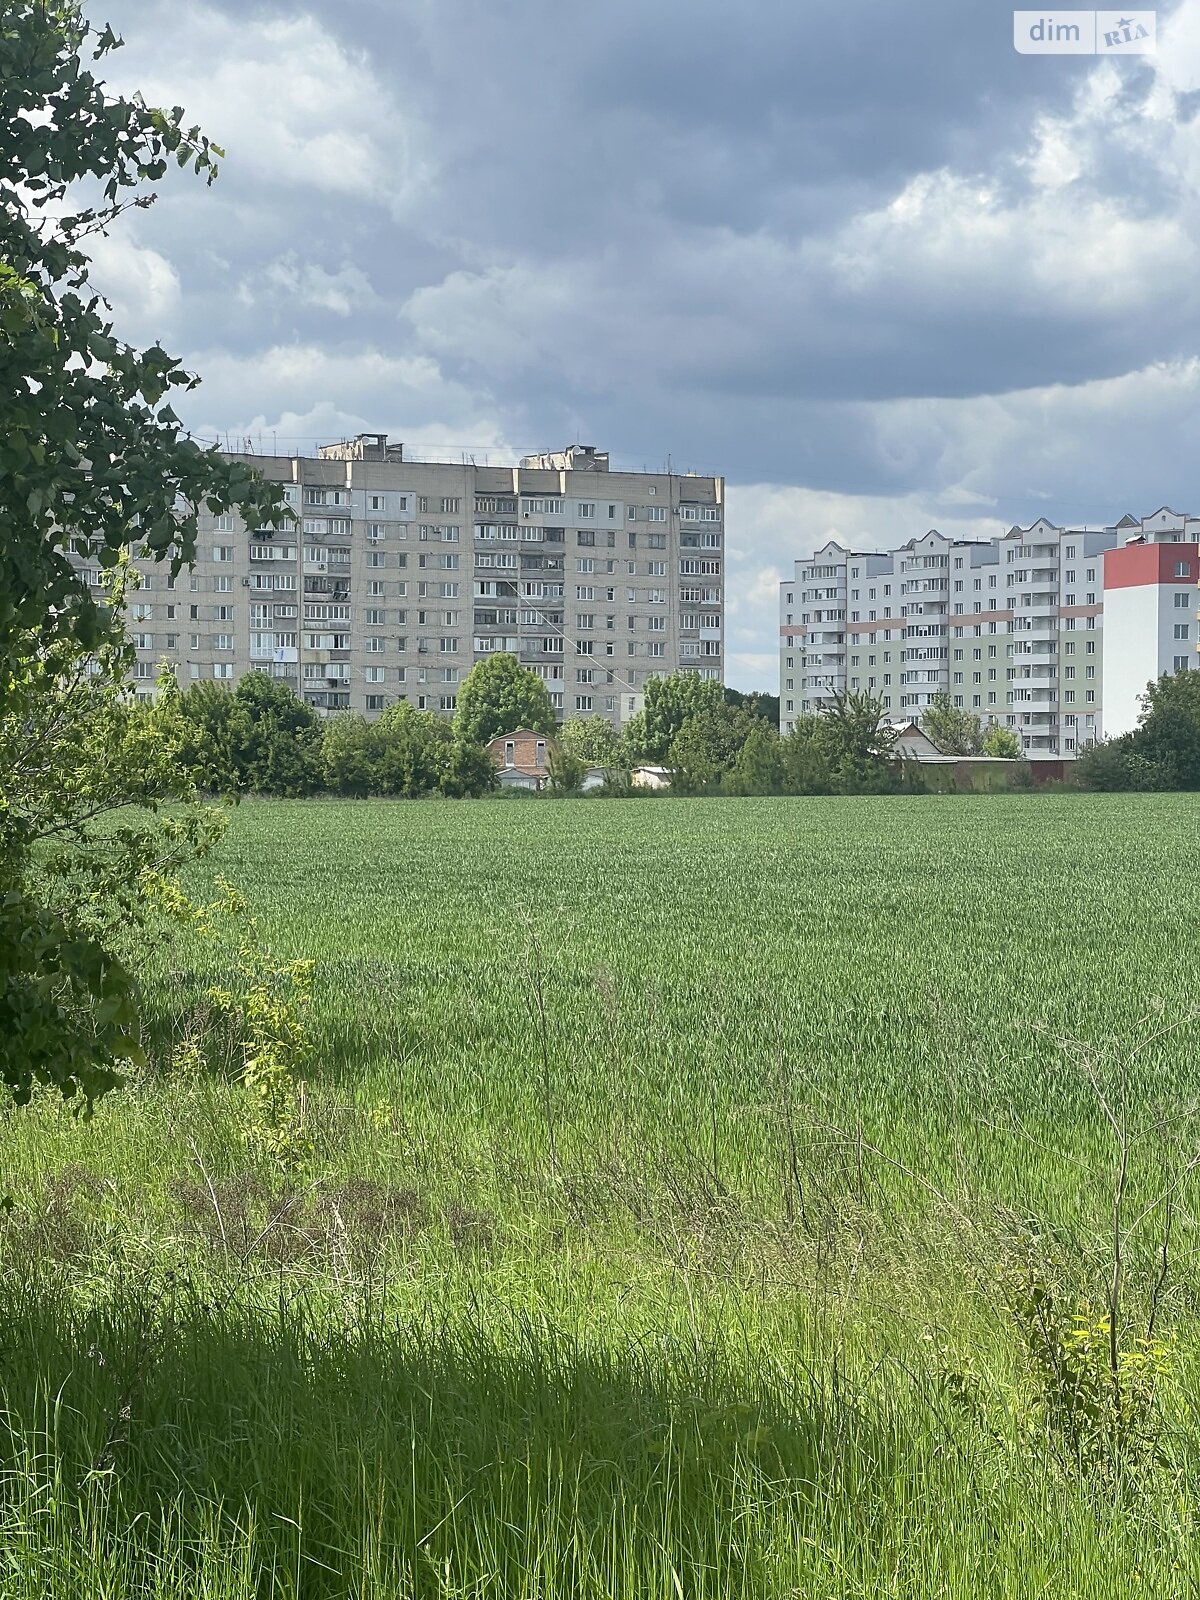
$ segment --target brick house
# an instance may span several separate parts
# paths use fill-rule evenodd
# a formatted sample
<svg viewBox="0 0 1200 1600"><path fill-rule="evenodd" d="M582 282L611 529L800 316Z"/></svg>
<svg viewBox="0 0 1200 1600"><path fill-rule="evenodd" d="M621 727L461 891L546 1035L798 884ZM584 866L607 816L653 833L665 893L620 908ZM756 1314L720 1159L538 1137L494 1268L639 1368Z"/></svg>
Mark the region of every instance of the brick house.
<svg viewBox="0 0 1200 1600"><path fill-rule="evenodd" d="M547 737L527 729L520 729L494 737L486 746L497 768L501 786L543 790L549 774L549 742Z"/></svg>

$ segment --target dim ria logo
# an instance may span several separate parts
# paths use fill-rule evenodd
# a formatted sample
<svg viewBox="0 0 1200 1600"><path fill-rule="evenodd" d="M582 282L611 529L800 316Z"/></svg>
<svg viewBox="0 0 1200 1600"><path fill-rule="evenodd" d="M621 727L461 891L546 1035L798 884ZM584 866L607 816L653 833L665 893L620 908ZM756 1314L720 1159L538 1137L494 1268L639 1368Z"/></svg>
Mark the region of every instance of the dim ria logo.
<svg viewBox="0 0 1200 1600"><path fill-rule="evenodd" d="M1153 53L1156 47L1156 13L1152 11L1095 11L1073 10L1055 15L1039 11L1014 11L1014 47L1020 54L1139 55Z"/></svg>

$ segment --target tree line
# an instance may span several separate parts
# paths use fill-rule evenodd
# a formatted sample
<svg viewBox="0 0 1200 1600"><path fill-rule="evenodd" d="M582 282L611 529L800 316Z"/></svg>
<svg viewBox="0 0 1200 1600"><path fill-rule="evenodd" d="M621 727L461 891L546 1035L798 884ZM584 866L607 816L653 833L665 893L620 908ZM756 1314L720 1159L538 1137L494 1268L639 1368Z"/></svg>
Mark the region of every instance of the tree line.
<svg viewBox="0 0 1200 1600"><path fill-rule="evenodd" d="M416 798L437 794L457 798L485 795L497 786L497 767L486 747L489 740L524 728L546 738L548 789L560 795L580 794L587 772L600 770L605 794L631 794L630 773L640 766L663 766L676 793L733 795L887 793L913 787L913 774L895 759L895 735L880 701L863 694L838 694L818 713L800 718L784 738L772 718L772 697L748 696L685 672L648 680L643 708L619 733L602 715L569 719L560 726L545 682L511 655L497 654L476 665L463 681L452 720L398 701L373 720L349 711L323 719L282 681L260 672L247 673L233 689L219 683L196 683L182 691L169 673L161 678L152 711L159 727L174 723L174 746L188 778L204 791L228 795L392 797Z"/></svg>

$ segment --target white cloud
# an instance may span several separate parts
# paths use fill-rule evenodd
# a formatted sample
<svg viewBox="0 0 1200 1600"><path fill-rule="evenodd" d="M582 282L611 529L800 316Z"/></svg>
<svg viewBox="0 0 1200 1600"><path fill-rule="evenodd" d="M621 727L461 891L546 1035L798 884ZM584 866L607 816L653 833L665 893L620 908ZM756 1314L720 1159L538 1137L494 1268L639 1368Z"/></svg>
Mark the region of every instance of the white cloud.
<svg viewBox="0 0 1200 1600"><path fill-rule="evenodd" d="M472 450L502 454L510 449L489 396L447 379L436 363L426 357L390 357L368 347L335 353L314 344L295 343L244 356L218 350L198 354L195 362L205 381L199 391L179 402L180 413L199 434L252 440L256 449L311 453L316 445L367 431L384 431L418 451Z"/></svg>
<svg viewBox="0 0 1200 1600"><path fill-rule="evenodd" d="M116 333L130 343L146 345L168 336L181 303L181 287L179 277L171 262L158 251L141 245L126 225L118 224L118 231L106 237L100 236L90 241L93 286L111 303Z"/></svg>
<svg viewBox="0 0 1200 1600"><path fill-rule="evenodd" d="M293 251L253 275L243 278L238 289L239 298L244 305L277 304L281 297L290 302L331 312L341 317L378 307L378 298L366 274L356 266L347 263L334 273L311 261L302 263Z"/></svg>
<svg viewBox="0 0 1200 1600"><path fill-rule="evenodd" d="M366 50L351 50L310 13L283 17L228 16L202 3L183 7L158 0L156 19L147 5L140 6L126 47L111 59L110 73L114 86L128 93L138 88L151 104L185 104L188 125L194 122L228 153L222 180L261 185L265 193L282 188L307 192L310 198L294 223L321 238L320 192L352 196L367 205L403 214L431 177L429 149L419 122L401 109L387 83L376 74ZM170 40L170 51L162 49L164 33Z"/></svg>

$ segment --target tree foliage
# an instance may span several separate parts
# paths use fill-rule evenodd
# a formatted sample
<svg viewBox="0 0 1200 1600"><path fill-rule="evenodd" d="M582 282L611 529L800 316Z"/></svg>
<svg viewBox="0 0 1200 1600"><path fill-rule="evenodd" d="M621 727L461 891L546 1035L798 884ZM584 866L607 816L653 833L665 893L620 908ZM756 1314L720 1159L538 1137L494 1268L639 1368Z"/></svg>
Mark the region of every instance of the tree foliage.
<svg viewBox="0 0 1200 1600"><path fill-rule="evenodd" d="M944 692L935 696L922 714L920 720L920 728L942 754L968 756L980 754L983 750L984 736L980 716L955 706L949 694Z"/></svg>
<svg viewBox="0 0 1200 1600"><path fill-rule="evenodd" d="M485 744L494 737L524 728L549 736L555 732L555 714L546 685L537 674L521 665L514 655L498 652L477 663L468 674L458 692L454 726L457 736L466 743Z"/></svg>
<svg viewBox="0 0 1200 1600"><path fill-rule="evenodd" d="M1101 743L1080 754L1076 764L1076 777L1085 787L1104 790L1200 790L1200 671L1186 670L1176 674L1166 674L1148 685L1143 696L1138 726L1130 732Z"/></svg>
<svg viewBox="0 0 1200 1600"><path fill-rule="evenodd" d="M1017 760L1022 759L1023 749L1019 736L1013 730L994 723L988 729L983 738L982 751L984 755L998 759Z"/></svg>
<svg viewBox="0 0 1200 1600"><path fill-rule="evenodd" d="M370 796L416 798L439 792L453 799L480 795L496 787L495 767L484 747L457 739L449 723L430 712L416 710L405 702L398 702L373 722L356 713L345 713L325 722L320 743L323 786L330 793L354 797Z"/></svg>
<svg viewBox="0 0 1200 1600"><path fill-rule="evenodd" d="M751 716L764 722L777 729L780 721L780 700L778 695L760 691L743 692L726 685L723 691L726 702L733 707L748 712Z"/></svg>
<svg viewBox="0 0 1200 1600"><path fill-rule="evenodd" d="M563 725L558 735L558 744L563 752L576 758L582 765L614 768L623 764L622 742L609 721L602 715L568 719Z"/></svg>
<svg viewBox="0 0 1200 1600"><path fill-rule="evenodd" d="M94 827L98 819L159 803L158 785L187 784L164 768L171 741L144 739L145 718L119 685L120 643L112 622L71 563L72 553L110 571L133 542L177 567L193 553L199 512L238 509L251 526L282 524L289 516L278 489L188 438L169 401L197 382L158 344L139 352L115 335L107 305L89 285L88 239L106 232L126 207L147 205L171 161L212 181L218 152L177 108L165 111L109 93L95 68L121 41L88 27L75 0L0 0L0 521L0 741L8 751L0 816L0 1073L25 1098L37 1080L92 1098L137 1051L132 979L120 956L121 934L137 920L140 888L170 830ZM73 881L85 898L72 902L63 887ZM84 669L87 651L98 659L93 677Z"/></svg>
<svg viewBox="0 0 1200 1600"><path fill-rule="evenodd" d="M629 721L625 729L626 745L631 761L658 764L666 760L673 744L688 718L707 710L718 714L725 706L724 692L720 684L691 673L680 672L669 676L649 679L645 686L644 709Z"/></svg>
<svg viewBox="0 0 1200 1600"><path fill-rule="evenodd" d="M581 789L586 772L587 764L570 746L556 741L550 745L548 755L548 768L550 788L556 795L577 794Z"/></svg>
<svg viewBox="0 0 1200 1600"><path fill-rule="evenodd" d="M672 770L672 787L681 792L698 792L719 783L737 761L754 722L747 712L735 708L723 700L686 717L668 752L668 763Z"/></svg>
<svg viewBox="0 0 1200 1600"><path fill-rule="evenodd" d="M80 1093L87 1104L117 1082L123 1067L141 1061L134 986L127 957L133 936L158 902L158 891L176 867L207 849L222 829L220 815L186 804L195 797L182 759L183 731L174 697L167 693L144 705L126 687L134 656L119 626L131 574L122 564L111 578L112 622L92 652L69 632L46 639L40 629L17 635L7 672L8 693L0 720L0 834L5 891L0 906L0 1077L23 1103L38 1084L54 1086L66 1099ZM185 804L167 815L159 809L170 802Z"/></svg>

